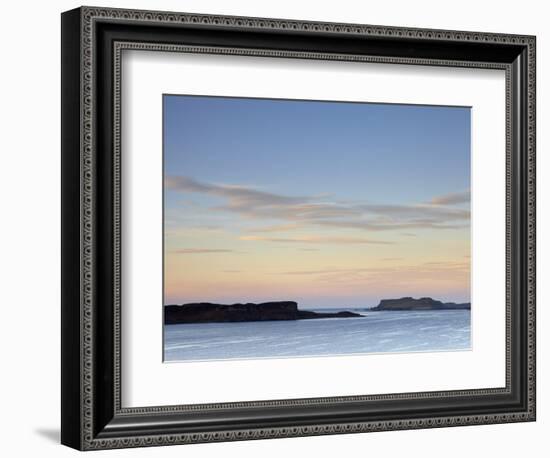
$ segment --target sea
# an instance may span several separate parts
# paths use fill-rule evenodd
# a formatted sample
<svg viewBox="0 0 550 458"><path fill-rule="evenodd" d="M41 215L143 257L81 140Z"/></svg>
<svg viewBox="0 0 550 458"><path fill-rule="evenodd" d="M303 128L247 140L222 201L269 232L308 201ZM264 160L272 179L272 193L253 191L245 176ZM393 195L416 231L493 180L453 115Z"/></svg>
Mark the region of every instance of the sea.
<svg viewBox="0 0 550 458"><path fill-rule="evenodd" d="M365 315L357 318L332 318L285 321L270 321L252 322L173 324L164 326L164 362L170 362L274 358L288 358L383 353L431 352L442 351L462 351L471 349L471 314L469 310L419 311L366 311L362 309L350 309L325 308L308 310L334 312L347 310Z"/></svg>

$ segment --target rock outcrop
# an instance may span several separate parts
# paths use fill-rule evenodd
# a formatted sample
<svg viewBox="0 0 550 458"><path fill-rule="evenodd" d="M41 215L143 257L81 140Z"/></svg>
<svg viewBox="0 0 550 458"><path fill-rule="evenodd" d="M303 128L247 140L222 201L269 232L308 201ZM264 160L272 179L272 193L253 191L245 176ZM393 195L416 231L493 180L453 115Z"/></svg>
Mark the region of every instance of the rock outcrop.
<svg viewBox="0 0 550 458"><path fill-rule="evenodd" d="M416 299L409 297L405 297L398 299L384 299L380 301L379 305L369 310L378 311L411 311L434 310L471 310L471 303L456 303L450 302L444 303L440 301L427 297Z"/></svg>
<svg viewBox="0 0 550 458"><path fill-rule="evenodd" d="M257 321L290 320L325 318L337 318L360 317L364 315L346 311L330 313L299 310L296 301L280 301L279 302L251 303L226 305L211 303L193 303L178 305L168 305L164 307L164 324L220 322L238 322Z"/></svg>

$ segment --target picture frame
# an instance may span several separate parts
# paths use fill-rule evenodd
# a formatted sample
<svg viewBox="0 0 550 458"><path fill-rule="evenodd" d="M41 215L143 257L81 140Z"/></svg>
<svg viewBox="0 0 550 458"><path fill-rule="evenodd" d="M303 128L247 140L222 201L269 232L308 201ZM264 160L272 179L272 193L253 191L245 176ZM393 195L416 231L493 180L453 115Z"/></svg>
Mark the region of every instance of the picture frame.
<svg viewBox="0 0 550 458"><path fill-rule="evenodd" d="M536 420L535 382L535 229L536 39L532 36L241 17L86 7L62 13L62 296L61 443L76 449L87 450L410 429L530 421ZM125 407L122 402L121 303L121 223L121 56L123 50L182 53L209 53L228 56L261 56L272 59L284 58L466 68L494 68L506 72L506 383L504 387L320 397L134 407Z"/></svg>

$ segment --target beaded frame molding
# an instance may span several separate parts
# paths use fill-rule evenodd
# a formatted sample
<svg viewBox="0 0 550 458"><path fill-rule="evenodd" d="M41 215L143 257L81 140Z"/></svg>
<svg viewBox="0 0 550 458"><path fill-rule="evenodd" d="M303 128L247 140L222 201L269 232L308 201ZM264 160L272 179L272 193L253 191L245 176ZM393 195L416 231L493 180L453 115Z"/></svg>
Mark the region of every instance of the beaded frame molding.
<svg viewBox="0 0 550 458"><path fill-rule="evenodd" d="M62 14L62 444L83 450L361 432L528 421L535 421L535 37L531 36L238 17L83 7ZM125 49L169 52L237 55L456 67L502 69L506 76L506 380L505 388L226 403L127 408L121 406L120 219L120 159L121 55Z"/></svg>

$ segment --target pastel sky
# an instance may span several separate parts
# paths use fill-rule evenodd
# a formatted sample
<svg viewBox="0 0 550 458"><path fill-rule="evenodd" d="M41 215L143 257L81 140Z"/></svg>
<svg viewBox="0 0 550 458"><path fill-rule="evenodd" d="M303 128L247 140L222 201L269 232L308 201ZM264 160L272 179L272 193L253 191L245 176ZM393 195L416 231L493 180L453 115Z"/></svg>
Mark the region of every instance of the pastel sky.
<svg viewBox="0 0 550 458"><path fill-rule="evenodd" d="M383 298L430 296L444 301L470 301L470 108L450 107L164 95L165 304L205 301L224 303L296 300L302 308L374 306Z"/></svg>

